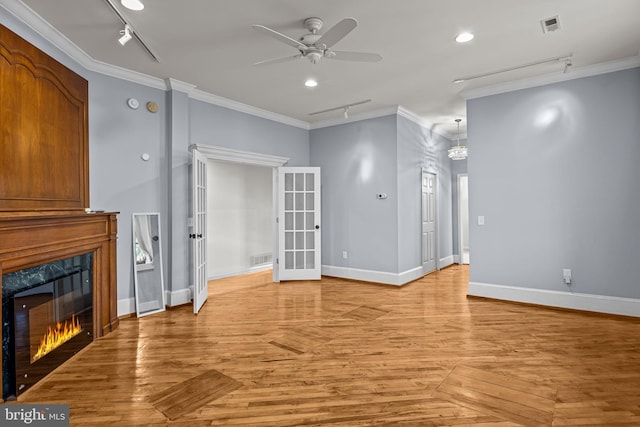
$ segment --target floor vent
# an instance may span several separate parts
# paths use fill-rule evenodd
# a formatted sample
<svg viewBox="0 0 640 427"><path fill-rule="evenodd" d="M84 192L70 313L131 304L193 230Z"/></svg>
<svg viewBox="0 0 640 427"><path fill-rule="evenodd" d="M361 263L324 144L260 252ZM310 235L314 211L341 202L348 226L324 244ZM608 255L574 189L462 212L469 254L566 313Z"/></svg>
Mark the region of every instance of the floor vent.
<svg viewBox="0 0 640 427"><path fill-rule="evenodd" d="M255 266L270 263L272 262L272 254L270 253L264 253L266 254L255 255L250 257L250 262L252 266Z"/></svg>
<svg viewBox="0 0 640 427"><path fill-rule="evenodd" d="M556 16L550 18L544 19L541 22L543 33L547 34L545 33L556 31L560 29L560 25L559 18L556 14Z"/></svg>

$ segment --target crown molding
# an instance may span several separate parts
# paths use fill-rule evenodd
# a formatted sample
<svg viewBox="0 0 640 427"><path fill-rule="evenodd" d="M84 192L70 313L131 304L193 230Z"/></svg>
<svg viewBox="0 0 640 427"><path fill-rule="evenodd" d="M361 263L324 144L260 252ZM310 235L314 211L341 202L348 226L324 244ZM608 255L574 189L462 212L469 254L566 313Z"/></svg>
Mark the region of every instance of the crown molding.
<svg viewBox="0 0 640 427"><path fill-rule="evenodd" d="M428 129L432 132L441 136L449 140L456 140L458 135L453 135L443 130L436 130L434 129L437 125L419 116L415 113L405 108L406 107L398 106L398 115L403 117L423 127ZM459 139L466 139L466 134L461 134Z"/></svg>
<svg viewBox="0 0 640 427"><path fill-rule="evenodd" d="M29 7L19 0L2 0L2 6L17 19L65 54L79 65L85 68L86 70L155 88L165 90L166 86L163 80L148 75L96 60L81 49Z"/></svg>
<svg viewBox="0 0 640 427"><path fill-rule="evenodd" d="M167 78L165 81L166 86L166 90L173 90L185 93L190 94L195 90L196 86L191 84L187 83L171 78Z"/></svg>
<svg viewBox="0 0 640 427"><path fill-rule="evenodd" d="M216 95L196 89L190 95L191 98L208 103L216 105L236 111L248 114L288 125L308 130L310 129L309 123L304 121L298 120L291 117L269 111Z"/></svg>
<svg viewBox="0 0 640 427"><path fill-rule="evenodd" d="M640 67L640 55L633 57L575 68L572 67L567 73L550 73L524 79L488 86L468 90L464 90L459 94L466 100L504 93L519 90L572 80L580 78L587 77L629 69L637 67Z"/></svg>
<svg viewBox="0 0 640 427"><path fill-rule="evenodd" d="M194 85L174 79L161 79L96 60L86 53L20 0L2 0L2 6L12 15L69 57L79 65L90 71L165 91L170 90L175 90L189 94L191 98L269 120L296 127L309 130L309 123L286 116L255 107L195 89Z"/></svg>

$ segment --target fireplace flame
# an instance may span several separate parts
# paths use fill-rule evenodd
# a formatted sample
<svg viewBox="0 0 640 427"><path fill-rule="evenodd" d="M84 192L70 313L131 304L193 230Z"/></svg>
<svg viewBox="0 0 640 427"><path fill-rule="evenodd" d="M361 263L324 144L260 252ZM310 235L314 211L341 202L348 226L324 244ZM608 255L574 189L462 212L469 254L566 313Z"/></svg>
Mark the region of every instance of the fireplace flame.
<svg viewBox="0 0 640 427"><path fill-rule="evenodd" d="M78 319L73 314L71 320L65 320L63 323L57 322L55 328L50 326L41 341L36 353L32 358L31 363L33 363L63 344L82 332L82 328Z"/></svg>

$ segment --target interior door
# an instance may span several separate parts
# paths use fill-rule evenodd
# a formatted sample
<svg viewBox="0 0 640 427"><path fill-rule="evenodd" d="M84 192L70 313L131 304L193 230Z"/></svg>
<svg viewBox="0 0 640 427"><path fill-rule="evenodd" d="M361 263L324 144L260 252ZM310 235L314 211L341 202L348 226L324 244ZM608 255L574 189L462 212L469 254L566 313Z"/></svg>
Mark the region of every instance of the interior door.
<svg viewBox="0 0 640 427"><path fill-rule="evenodd" d="M206 301L208 296L206 239L207 209L207 159L205 155L194 149L193 154L192 170L193 176L192 180L193 190L193 227L190 236L193 243L193 281L194 287L193 304L194 312L196 315Z"/></svg>
<svg viewBox="0 0 640 427"><path fill-rule="evenodd" d="M320 168L314 167L280 167L278 181L278 268L280 280L319 280L321 276L321 243Z"/></svg>
<svg viewBox="0 0 640 427"><path fill-rule="evenodd" d="M437 253L436 249L437 245L436 236L436 175L422 170L422 255L423 261L423 275L436 270L436 265Z"/></svg>

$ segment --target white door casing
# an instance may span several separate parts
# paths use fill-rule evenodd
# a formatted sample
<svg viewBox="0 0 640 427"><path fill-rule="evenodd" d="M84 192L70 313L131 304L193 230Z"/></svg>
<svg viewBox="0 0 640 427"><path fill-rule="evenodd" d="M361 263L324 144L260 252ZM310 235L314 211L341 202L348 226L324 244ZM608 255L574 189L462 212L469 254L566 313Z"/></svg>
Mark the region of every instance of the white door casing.
<svg viewBox="0 0 640 427"><path fill-rule="evenodd" d="M192 183L193 187L193 225L192 232L189 237L192 239L193 245L193 305L194 313L197 314L207 300L208 294L207 267L206 261L207 257L207 246L206 242L207 234L206 226L207 222L207 160L206 156L196 149L192 149L193 157L192 167L193 179Z"/></svg>
<svg viewBox="0 0 640 427"><path fill-rule="evenodd" d="M422 204L422 251L423 273L424 275L437 269L437 233L436 210L436 175L423 170L422 173L422 188L421 192Z"/></svg>
<svg viewBox="0 0 640 427"><path fill-rule="evenodd" d="M280 167L278 181L278 266L279 280L319 280L321 276L321 194L320 167Z"/></svg>
<svg viewBox="0 0 640 427"><path fill-rule="evenodd" d="M468 174L458 174L457 179L458 203L458 264L469 264L470 260L468 243L469 215L468 192Z"/></svg>

